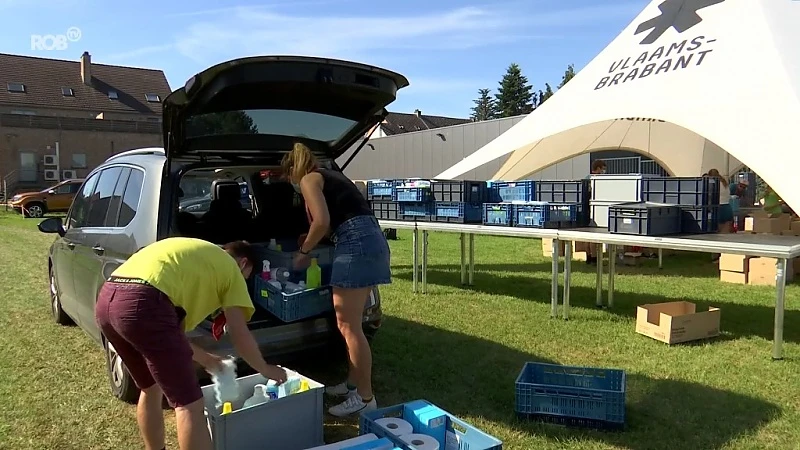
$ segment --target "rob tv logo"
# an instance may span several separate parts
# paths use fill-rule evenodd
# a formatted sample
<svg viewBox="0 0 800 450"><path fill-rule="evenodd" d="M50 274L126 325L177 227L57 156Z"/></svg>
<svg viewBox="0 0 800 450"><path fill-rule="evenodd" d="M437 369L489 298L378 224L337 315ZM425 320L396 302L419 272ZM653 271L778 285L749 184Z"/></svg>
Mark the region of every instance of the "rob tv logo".
<svg viewBox="0 0 800 450"><path fill-rule="evenodd" d="M47 34L43 35L35 34L31 34L31 50L45 51L64 50L68 48L70 42L76 42L81 39L82 33L80 29L76 27L69 27L65 34Z"/></svg>

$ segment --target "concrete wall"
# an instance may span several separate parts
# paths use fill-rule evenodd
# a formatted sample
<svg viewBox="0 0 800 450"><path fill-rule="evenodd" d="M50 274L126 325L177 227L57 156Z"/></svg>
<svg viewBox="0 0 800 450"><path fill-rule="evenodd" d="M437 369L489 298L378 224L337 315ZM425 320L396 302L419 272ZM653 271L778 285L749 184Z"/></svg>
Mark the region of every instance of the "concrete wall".
<svg viewBox="0 0 800 450"><path fill-rule="evenodd" d="M363 147L353 161L344 169L349 178L357 180L384 178L434 177L490 142L522 120L524 116L513 117L465 124L371 139L367 145ZM590 165L590 155L586 154L557 164L532 175L530 179L578 179L588 175ZM465 174L458 178L477 180L490 180L508 157L504 156ZM336 161L341 167L352 153L352 148Z"/></svg>

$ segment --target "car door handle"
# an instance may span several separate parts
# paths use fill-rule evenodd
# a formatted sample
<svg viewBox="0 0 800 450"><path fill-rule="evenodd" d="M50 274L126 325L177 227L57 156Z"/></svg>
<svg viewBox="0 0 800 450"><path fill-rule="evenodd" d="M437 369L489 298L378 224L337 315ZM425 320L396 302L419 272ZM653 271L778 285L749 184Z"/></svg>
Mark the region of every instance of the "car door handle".
<svg viewBox="0 0 800 450"><path fill-rule="evenodd" d="M75 246L75 244L71 242L70 242L66 244L66 245L69 250L74 250Z"/></svg>
<svg viewBox="0 0 800 450"><path fill-rule="evenodd" d="M93 252L98 255L103 255L105 250L104 249L103 247L99 246L95 246L93 247L92 248Z"/></svg>

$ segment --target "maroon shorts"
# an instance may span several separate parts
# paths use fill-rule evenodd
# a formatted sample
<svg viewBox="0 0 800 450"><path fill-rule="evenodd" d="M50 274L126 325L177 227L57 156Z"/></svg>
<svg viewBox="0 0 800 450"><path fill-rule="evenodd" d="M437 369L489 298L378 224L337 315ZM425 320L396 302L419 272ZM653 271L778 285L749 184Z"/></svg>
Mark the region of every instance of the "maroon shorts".
<svg viewBox="0 0 800 450"><path fill-rule="evenodd" d="M158 384L172 407L187 406L203 397L192 358L193 353L186 336L181 328L178 313L168 297L156 288L142 282L120 282L106 281L101 289L95 310L96 321L105 338L113 345L139 389L146 389Z"/></svg>

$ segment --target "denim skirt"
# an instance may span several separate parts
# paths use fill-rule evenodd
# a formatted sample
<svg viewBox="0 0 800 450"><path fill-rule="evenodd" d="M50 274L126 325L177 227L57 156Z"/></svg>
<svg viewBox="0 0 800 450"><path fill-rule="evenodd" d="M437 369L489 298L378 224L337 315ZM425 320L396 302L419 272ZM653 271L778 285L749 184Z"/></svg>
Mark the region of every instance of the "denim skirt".
<svg viewBox="0 0 800 450"><path fill-rule="evenodd" d="M344 222L336 228L332 234L332 240L334 244L334 251L330 285L334 287L354 289L371 287L391 283L390 250L386 239L375 217L365 215L354 217Z"/></svg>

